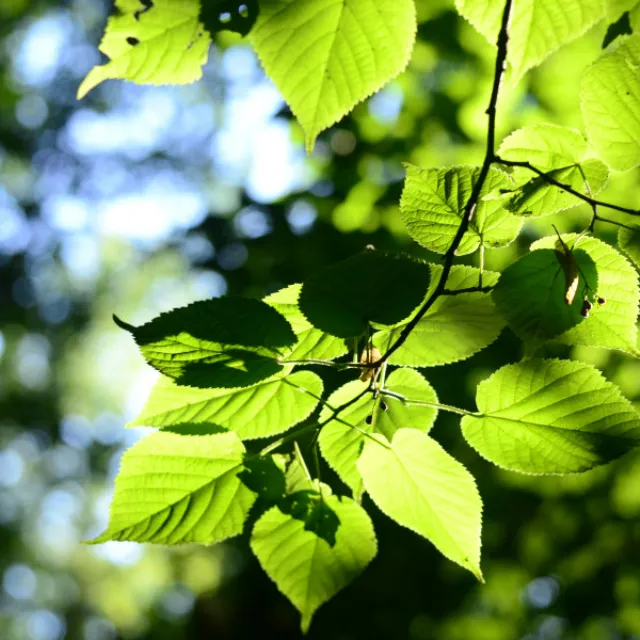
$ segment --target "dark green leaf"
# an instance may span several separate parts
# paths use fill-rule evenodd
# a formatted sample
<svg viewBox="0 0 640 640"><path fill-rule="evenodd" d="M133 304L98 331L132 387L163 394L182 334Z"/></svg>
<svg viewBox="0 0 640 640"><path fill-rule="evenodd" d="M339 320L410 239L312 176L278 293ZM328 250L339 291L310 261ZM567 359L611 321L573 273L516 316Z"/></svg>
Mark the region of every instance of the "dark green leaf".
<svg viewBox="0 0 640 640"><path fill-rule="evenodd" d="M285 350L296 343L296 336L287 320L266 303L254 299L228 297L202 301L164 313L148 323L135 328L115 318L118 325L132 333L148 363L181 385L204 388L249 386L276 374L283 369L276 360Z"/></svg>
<svg viewBox="0 0 640 640"><path fill-rule="evenodd" d="M359 336L365 333L371 321L386 325L398 323L408 316L421 301L429 285L430 272L427 264L405 256L388 254L372 250L368 250L329 267L315 274L304 282L300 299L300 309L314 326L332 335L344 338Z"/></svg>

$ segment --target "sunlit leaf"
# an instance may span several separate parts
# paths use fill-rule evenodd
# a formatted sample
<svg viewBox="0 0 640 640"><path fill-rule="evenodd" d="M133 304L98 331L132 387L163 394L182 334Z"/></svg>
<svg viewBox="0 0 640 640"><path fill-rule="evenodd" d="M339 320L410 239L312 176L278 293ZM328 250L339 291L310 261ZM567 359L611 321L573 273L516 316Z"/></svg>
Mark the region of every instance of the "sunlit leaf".
<svg viewBox="0 0 640 640"><path fill-rule="evenodd" d="M283 432L308 417L317 405L323 389L322 380L315 374L308 371L299 371L284 377L279 377L245 388L237 389L201 389L179 386L169 379L162 377L157 381L142 412L128 426L150 426L167 428L187 422L214 425L234 432L242 439L262 438Z"/></svg>
<svg viewBox="0 0 640 640"><path fill-rule="evenodd" d="M640 268L640 226L638 226L634 229L620 228L618 234L618 245L633 262L637 268Z"/></svg>
<svg viewBox="0 0 640 640"><path fill-rule="evenodd" d="M579 242L579 250L585 252L595 264L598 273L596 303L590 312L590 316L556 339L566 344L592 346L625 351L634 355L640 355L637 346L637 322L640 291L638 284L638 275L635 269L624 257L608 244L592 237L582 237ZM536 250L540 248L554 246L557 239L553 237L546 237L534 243L530 249ZM571 247L578 236L574 234L562 235L565 242ZM603 300L604 304L597 304L597 298Z"/></svg>
<svg viewBox="0 0 640 640"><path fill-rule="evenodd" d="M176 380L179 384L203 388L248 386L279 373L283 368L276 360L296 343L296 336L286 319L266 303L246 298L226 297L201 301L170 311L139 327L133 327L115 318L118 325L132 333L147 362L165 375Z"/></svg>
<svg viewBox="0 0 640 640"><path fill-rule="evenodd" d="M496 340L505 324L501 315L497 313L490 292L472 292L455 295L440 296L427 312L403 344L390 358L390 364L413 366L433 366L447 364L466 359L488 346ZM480 270L470 267L459 265L453 267L447 281L447 288L451 291L479 286ZM407 322L392 329L379 331L374 337L374 343L382 353L396 342ZM432 281L427 297L431 295L441 277L442 269L439 265L431 265ZM485 271L482 278L482 286L494 286L500 274Z"/></svg>
<svg viewBox="0 0 640 640"><path fill-rule="evenodd" d="M99 543L111 540L123 540L169 544L192 542L210 544L240 534L256 495L240 482L238 475L242 468L244 447L235 434L229 433L207 436L185 436L160 432L146 437L125 452L115 484L115 491L107 530L92 542Z"/></svg>
<svg viewBox="0 0 640 640"><path fill-rule="evenodd" d="M584 73L581 84L581 96L582 112L589 137L602 158L613 168L621 171L630 169L640 164L640 120L638 116L640 109L640 34L618 37Z"/></svg>
<svg viewBox="0 0 640 640"><path fill-rule="evenodd" d="M577 275L578 279L575 298L571 304L567 304L566 297L568 285L565 275L563 249L537 249L522 257L504 270L492 295L497 308L517 336L537 344L558 336L585 321L581 313L585 294L593 302L599 289L599 273L593 260L585 251L581 242L578 249L573 250L572 257L578 269Z"/></svg>
<svg viewBox="0 0 640 640"><path fill-rule="evenodd" d="M423 298L429 285L430 271L427 264L407 256L390 254L368 249L356 255L315 273L304 282L300 298L300 309L313 325L326 333L343 338L355 337L365 333L371 322L387 325L396 323L409 316Z"/></svg>
<svg viewBox="0 0 640 640"><path fill-rule="evenodd" d="M514 0L509 25L509 43L507 60L513 69L514 83L518 80L531 68L539 64L556 49L580 36L603 17L605 1L599 0ZM496 45L504 7L504 2L489 2L485 0L456 0L456 9L492 44Z"/></svg>
<svg viewBox="0 0 640 640"><path fill-rule="evenodd" d="M540 170L548 173L549 177L586 195L593 196L604 187L608 179L608 167L599 160L589 157L590 153L586 139L576 130L550 124L535 124L515 131L503 141L499 149L499 155L507 160L520 161L527 161ZM569 193L549 184L545 179L534 174L525 167L514 171L514 176L518 184L513 196L505 202L508 209L519 215L531 215L540 216L555 213L579 205L582 201Z"/></svg>
<svg viewBox="0 0 640 640"><path fill-rule="evenodd" d="M409 60L416 33L416 14L413 0L278 0L261 0L260 5L261 14L251 34L251 40L267 74L280 90L305 132L307 149L311 150L319 133L339 120L357 104L375 92L404 69Z"/></svg>
<svg viewBox="0 0 640 640"><path fill-rule="evenodd" d="M279 589L296 607L302 615L301 625L303 633L307 631L313 615L318 608L351 582L361 573L376 555L377 545L372 524L364 509L346 497L325 496L326 505L336 515L339 522L333 546L315 533L305 529L305 522L283 512L277 507L272 508L259 519L252 532L251 547L262 567Z"/></svg>
<svg viewBox="0 0 640 640"><path fill-rule="evenodd" d="M199 20L200 0L186 0L179 2L172 0L155 0L151 3L134 0L117 0L115 7L119 12L110 18L103 38L100 44L100 50L111 59L107 64L93 67L78 89L79 100L100 83L108 79L122 79L143 84L189 84L201 78L203 66L207 59L211 36Z"/></svg>
<svg viewBox="0 0 640 640"><path fill-rule="evenodd" d="M477 395L479 416L465 416L462 421L462 428L465 438L481 455L499 466L516 471L535 474L563 474L584 471L613 460L640 444L640 416L622 395L616 386L609 382L592 366L571 361L531 359L514 365L505 366L479 385Z"/></svg>
<svg viewBox="0 0 640 640"><path fill-rule="evenodd" d="M381 446L385 440L380 436L374 436L379 442L367 440L357 464L367 491L377 506L387 515L400 524L429 539L444 556L472 572L478 579L483 580L480 568L480 538L482 503L473 477L464 466L444 451L438 443L425 434L413 429L400 429L394 436L390 447Z"/></svg>
<svg viewBox="0 0 640 640"><path fill-rule="evenodd" d="M308 321L300 310L298 304L300 293L302 288L302 284L295 284L277 291L263 300L284 316L291 325L298 341L290 353L285 356L287 360L321 359L326 360L331 360L345 354L348 350L344 340L325 333L317 329Z"/></svg>
<svg viewBox="0 0 640 640"><path fill-rule="evenodd" d="M330 421L322 428L319 438L320 449L323 456L344 482L351 488L355 495L360 495L363 487L361 478L355 464L361 452L366 438L365 433L384 435L389 441L399 428L413 428L427 433L432 426L437 415L437 409L429 406L406 403L396 398L385 396L374 399L373 394L369 393L342 411L336 419ZM386 380L385 389L400 395L407 399L427 403L437 403L438 399L436 393L429 383L417 372L410 369L399 369L392 372ZM356 380L343 385L329 397L328 404L335 408L350 401L367 389L367 383ZM323 423L331 417L332 411L324 406L319 417L319 422Z"/></svg>
<svg viewBox="0 0 640 640"><path fill-rule="evenodd" d="M410 234L414 239L429 250L443 254L449 249L460 225L464 211L480 172L479 168L468 165L428 169L407 165L407 173L400 206L402 219ZM492 169L481 192L481 198L469 228L455 254L464 255L473 252L482 244L488 247L506 246L516 238L523 221L508 212L499 198L494 197L500 190L512 188L514 184L508 175L496 169Z"/></svg>

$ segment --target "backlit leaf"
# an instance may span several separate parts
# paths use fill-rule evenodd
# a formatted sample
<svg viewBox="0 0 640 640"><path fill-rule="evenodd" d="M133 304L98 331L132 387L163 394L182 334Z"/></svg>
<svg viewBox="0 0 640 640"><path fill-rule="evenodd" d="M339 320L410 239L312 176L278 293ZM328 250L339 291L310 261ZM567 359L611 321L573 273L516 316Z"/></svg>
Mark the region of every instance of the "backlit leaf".
<svg viewBox="0 0 640 640"><path fill-rule="evenodd" d="M258 300L236 297L225 297L201 301L162 314L144 325L134 327L115 318L118 325L132 333L147 362L165 375L176 380L179 384L203 388L248 386L279 373L283 368L276 360L296 343L296 337L288 321L269 305Z"/></svg>
<svg viewBox="0 0 640 640"><path fill-rule="evenodd" d="M277 291L263 300L284 316L291 325L297 337L298 342L286 356L287 360L321 359L326 360L331 360L347 353L348 349L344 340L325 333L317 329L308 321L300 310L298 304L300 293L302 288L302 284L295 284Z"/></svg>
<svg viewBox="0 0 640 640"><path fill-rule="evenodd" d="M125 452L115 484L115 492L110 511L110 518L107 530L92 542L99 543L111 540L123 540L169 544L192 542L210 544L240 534L256 495L240 482L238 475L242 468L244 447L235 434L229 433L207 436L186 436L160 432L145 437Z"/></svg>
<svg viewBox="0 0 640 640"><path fill-rule="evenodd" d="M400 206L402 219L410 234L414 239L429 250L443 254L449 249L460 225L466 205L481 169L468 165L428 169L407 165L407 173ZM511 189L514 185L508 175L496 169L492 169L485 183L480 200L468 231L463 237L456 254L463 255L474 252L482 244L488 247L506 246L516 238L523 221L508 212L500 199L494 196L502 189Z"/></svg>
<svg viewBox="0 0 640 640"><path fill-rule="evenodd" d="M530 252L504 270L492 295L497 308L504 317L514 333L523 339L538 344L555 337L586 321L581 314L583 299L586 294L593 303L599 287L599 273L593 260L585 251L581 240L578 249L573 249L573 258L579 270L575 297L572 304L566 303L567 285L564 268L565 261L563 249L541 249Z"/></svg>
<svg viewBox="0 0 640 640"><path fill-rule="evenodd" d="M413 428L427 433L431 428L437 415L437 409L429 406L405 403L395 398L383 396L376 400L370 392L340 413L339 420L335 419L327 423L320 432L319 443L322 456L357 496L362 492L362 480L356 467L356 463L366 439L365 433L383 434L389 441L399 428ZM401 395L407 399L430 403L437 403L438 399L435 391L427 381L417 372L410 369L399 369L392 372L386 380L385 389ZM367 383L356 380L343 385L330 396L328 402L330 406L336 408L351 400L367 389ZM330 418L332 413L330 409L324 406L318 419L321 423Z"/></svg>
<svg viewBox="0 0 640 640"><path fill-rule="evenodd" d="M132 421L129 426L150 426L167 428L187 422L211 425L235 432L241 439L261 438L281 433L308 417L317 405L323 389L322 380L315 374L308 371L299 371L284 377L279 377L245 388L237 389L202 389L179 386L169 379L162 377L158 380L141 414ZM313 395L306 393L300 389L305 389Z"/></svg>
<svg viewBox="0 0 640 640"><path fill-rule="evenodd" d="M97 85L108 79L121 79L143 84L188 84L200 79L202 75L202 67L207 59L211 36L199 20L200 0L155 0L151 3L138 0L117 0L116 6L118 13L110 18L99 49L110 58L109 62L100 66L93 67L78 89L78 99L82 98Z"/></svg>
<svg viewBox="0 0 640 640"><path fill-rule="evenodd" d="M507 59L513 70L513 83L518 80L531 68L539 64L556 49L580 36L603 17L605 3L601 0L514 0L509 25L509 42ZM504 7L504 2L489 2L485 0L456 0L456 8L491 44L496 45Z"/></svg>
<svg viewBox="0 0 640 640"><path fill-rule="evenodd" d="M595 304L588 317L562 335L558 336L557 340L567 344L591 346L625 351L634 355L639 355L637 347L637 322L640 291L638 284L638 274L631 264L610 245L592 237L582 237L579 242L579 250L584 251L596 265L598 275L597 282L597 295L605 301L603 305ZM556 241L552 236L537 241L531 246L532 250L553 245ZM562 235L564 241L571 247L577 236L573 234Z"/></svg>
<svg viewBox="0 0 640 640"><path fill-rule="evenodd" d="M452 363L469 358L495 341L506 323L497 312L490 292L471 292L456 295L440 296L427 312L403 344L390 358L390 364L413 366L434 366ZM478 287L480 271L471 267L459 265L453 267L447 281L447 289L454 290ZM377 332L374 337L374 343L383 354L397 340L406 323L404 322L393 328ZM440 279L442 267L430 264L432 277L428 298ZM485 271L482 278L483 286L494 286L500 274Z"/></svg>
<svg viewBox="0 0 640 640"><path fill-rule="evenodd" d="M309 321L317 328L332 335L343 338L355 337L365 333L371 322L387 325L396 323L409 316L422 300L429 285L430 271L427 264L407 256L384 253L369 249L315 273L304 282L299 302L301 310Z"/></svg>
<svg viewBox="0 0 640 640"><path fill-rule="evenodd" d="M480 565L480 538L482 503L473 477L464 466L444 451L437 442L425 434L413 429L400 429L394 436L390 448L381 447L382 436L373 436L381 442L367 440L357 464L367 491L377 506L393 520L430 540L443 555L472 572L478 579L482 580Z"/></svg>
<svg viewBox="0 0 640 640"><path fill-rule="evenodd" d="M640 111L640 34L618 37L583 74L581 85L581 97L582 111L588 135L600 155L612 168L622 171L630 169L640 164L640 121L637 116Z"/></svg>
<svg viewBox="0 0 640 640"><path fill-rule="evenodd" d="M534 474L563 474L584 471L613 460L640 444L640 416L622 395L616 386L609 382L592 366L571 361L531 359L514 365L505 366L479 385L477 395L479 416L465 416L462 421L462 428L465 438L481 455L499 466L516 471Z"/></svg>
<svg viewBox="0 0 640 640"><path fill-rule="evenodd" d="M275 82L305 132L307 149L312 150L318 134L338 121L357 104L375 92L404 69L409 60L416 33L416 14L413 0L279 0L260 0L261 14L251 34L251 40L268 76Z"/></svg>
<svg viewBox="0 0 640 640"><path fill-rule="evenodd" d="M498 152L501 158L516 161L527 161L540 170L548 173L549 177L586 195L593 196L604 187L608 179L608 167L601 161L591 157L586 139L576 130L550 124L535 124L515 131L502 142ZM549 184L545 179L534 174L526 168L515 168L513 175L518 185L513 196L504 203L510 211L519 215L532 215L539 216L552 214L578 205L583 202L569 193Z"/></svg>
<svg viewBox="0 0 640 640"><path fill-rule="evenodd" d="M339 522L333 546L315 533L305 529L305 522L282 512L277 506L266 512L258 521L253 530L250 544L263 569L276 584L278 588L296 607L302 615L301 625L303 633L307 631L313 615L318 608L351 582L361 573L376 555L377 544L372 524L364 509L346 497L324 496L326 506L336 515Z"/></svg>

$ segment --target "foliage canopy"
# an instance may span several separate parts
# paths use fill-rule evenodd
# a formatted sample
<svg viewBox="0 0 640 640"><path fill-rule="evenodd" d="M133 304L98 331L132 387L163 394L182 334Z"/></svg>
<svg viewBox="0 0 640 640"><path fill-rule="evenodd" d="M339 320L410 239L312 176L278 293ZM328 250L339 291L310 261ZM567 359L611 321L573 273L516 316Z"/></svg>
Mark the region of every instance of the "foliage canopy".
<svg viewBox="0 0 640 640"><path fill-rule="evenodd" d="M128 540L174 544L185 542L213 543L242 532L246 521L251 521L251 547L266 572L301 613L305 632L316 609L366 569L378 550L372 524L361 502L364 492L385 515L429 540L444 555L482 580L480 553L482 502L472 475L428 434L440 410L461 415L462 436L487 460L506 469L531 474L573 474L606 464L636 447L640 440L640 416L615 385L588 364L545 356L553 344L588 345L637 355L639 232L636 209L595 199L613 173L640 165L640 33L618 37L583 74L580 91L585 133L550 122L524 127L497 141L498 107L503 78L514 84L552 53L601 21L618 19L600 0L504 0L457 0L457 11L496 47L493 85L487 108L486 152L481 164L426 167L407 165L399 215L415 242L442 257L441 264L370 248L261 300L218 298L171 310L139 328L116 321L132 333L145 359L162 374L144 410L132 424L159 428L128 451L116 482L109 528L93 542ZM286 0L230 1L118 0L100 47L111 61L91 71L79 89L80 98L105 79L116 78L142 83L188 83L198 79L213 35L224 27L247 35L263 65L304 129L308 151L321 133L403 70L412 52L417 27L414 0ZM477 387L477 411L441 404L429 381L429 368L466 360L495 341L506 325L525 343L525 358L499 369ZM500 273L485 270L484 253L515 241L526 219L559 214L585 201L592 208L592 218L577 234L550 234ZM322 366L353 373L353 379L326 397L321 374ZM332 487L319 480L318 451L344 484ZM605 223L619 226L619 248L594 236ZM310 437L316 473L310 473L299 443ZM477 256L477 268L455 261L467 255ZM606 208L627 217L609 220L600 213ZM250 440L269 439L255 448Z"/></svg>

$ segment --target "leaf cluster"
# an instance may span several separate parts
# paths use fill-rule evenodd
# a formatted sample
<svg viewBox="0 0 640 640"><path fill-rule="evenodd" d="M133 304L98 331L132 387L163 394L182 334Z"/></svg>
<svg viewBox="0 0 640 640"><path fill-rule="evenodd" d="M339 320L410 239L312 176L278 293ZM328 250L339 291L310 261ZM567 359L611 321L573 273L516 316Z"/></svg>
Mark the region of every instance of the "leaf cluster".
<svg viewBox="0 0 640 640"><path fill-rule="evenodd" d="M497 106L504 74L512 84L554 51L602 20L615 21L627 10L632 27L639 21L635 1L605 11L602 0L506 0L500 3L456 0L457 11L497 48L493 87L488 107L487 148L482 164L422 168L408 164L399 209L406 229L417 244L442 257L440 264L369 248L260 300L229 297L203 301L168 312L139 327L115 321L132 334L147 362L162 374L141 413L130 425L157 428L125 453L116 483L108 529L94 541L129 540L166 544L219 542L251 527L250 546L265 571L301 613L305 632L316 609L366 569L378 550L372 523L361 502L365 492L382 513L430 541L443 555L483 580L480 564L482 502L472 475L429 434L440 410L459 414L462 436L485 459L502 468L528 474L574 474L613 461L640 444L640 415L615 385L589 364L546 357L550 345L592 346L638 356L640 230L634 209L596 199L612 173L640 165L640 33L617 37L584 73L580 90L586 132L546 123L523 127L496 144ZM198 80L212 36L223 27L247 34L263 65L303 127L310 150L317 136L405 68L417 31L414 0L292 0L228 1L116 0L119 13L110 19L101 47L111 62L92 70L79 90L80 96L109 77L149 83L184 83ZM478 386L476 412L442 404L429 380L437 367L465 360L492 344L506 327L522 340L525 357L496 371ZM484 254L517 240L527 218L558 215L585 202L593 215L576 234L551 233L500 273L484 269ZM324 391L323 366L353 372L353 379L334 390ZM619 226L618 249L595 236L603 223ZM320 480L320 455L342 483L333 488ZM477 267L456 262L462 255L477 258ZM604 218L603 208L626 218Z"/></svg>

